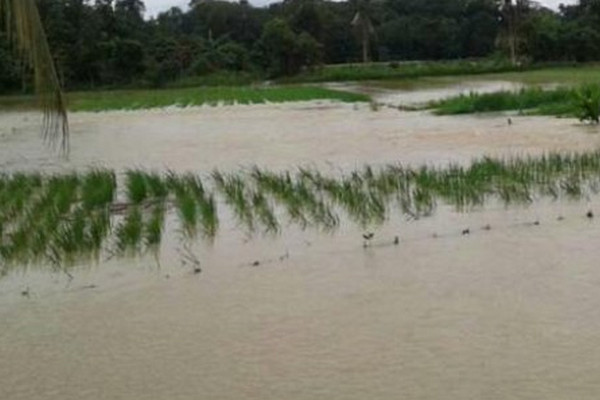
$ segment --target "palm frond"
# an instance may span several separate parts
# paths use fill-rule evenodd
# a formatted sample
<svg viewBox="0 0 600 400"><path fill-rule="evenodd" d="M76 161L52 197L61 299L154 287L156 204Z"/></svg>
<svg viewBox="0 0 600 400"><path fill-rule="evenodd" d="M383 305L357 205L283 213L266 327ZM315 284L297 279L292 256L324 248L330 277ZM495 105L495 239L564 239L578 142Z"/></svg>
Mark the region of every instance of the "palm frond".
<svg viewBox="0 0 600 400"><path fill-rule="evenodd" d="M43 122L42 133L44 140L53 145L60 144L62 151L66 153L68 149L69 130L65 99L62 92L61 86L40 17L35 0L0 0L0 15L4 14L5 20L4 26L10 39L16 46L22 59L32 68L36 94L39 100L40 107L43 111Z"/></svg>

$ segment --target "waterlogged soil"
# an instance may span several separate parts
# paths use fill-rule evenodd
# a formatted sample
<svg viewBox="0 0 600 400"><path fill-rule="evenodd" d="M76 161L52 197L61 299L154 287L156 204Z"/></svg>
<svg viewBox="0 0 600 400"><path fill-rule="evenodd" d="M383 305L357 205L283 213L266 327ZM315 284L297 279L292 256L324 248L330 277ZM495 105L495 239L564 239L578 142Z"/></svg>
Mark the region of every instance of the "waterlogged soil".
<svg viewBox="0 0 600 400"><path fill-rule="evenodd" d="M600 220L586 218L587 209L600 211L600 200L592 198L577 202L537 202L527 207L488 206L464 215L442 206L434 216L414 221L397 215L377 230L369 244L362 237L363 230L344 222L338 232L324 234L285 226L281 236L247 235L226 215L214 244L199 241L189 249L178 238L178 227L171 221L167 224L168 238L159 257L148 256L134 260L114 259L72 270L73 280L60 272L48 273L38 265L0 279L0 399L71 399L94 398L133 399L520 399L597 399L600 392L599 248ZM452 161L464 163L482 155L507 156L596 149L600 139L597 129L566 119L523 117L492 115L480 117L433 117L426 113L408 113L384 107L374 113L368 105L294 104L72 114L71 158L61 160L40 145L35 114L0 114L0 160L3 170L64 171L98 165L119 169L135 167L203 172L217 168L233 170L255 164L280 170L308 164L330 172L392 162L442 164Z"/></svg>

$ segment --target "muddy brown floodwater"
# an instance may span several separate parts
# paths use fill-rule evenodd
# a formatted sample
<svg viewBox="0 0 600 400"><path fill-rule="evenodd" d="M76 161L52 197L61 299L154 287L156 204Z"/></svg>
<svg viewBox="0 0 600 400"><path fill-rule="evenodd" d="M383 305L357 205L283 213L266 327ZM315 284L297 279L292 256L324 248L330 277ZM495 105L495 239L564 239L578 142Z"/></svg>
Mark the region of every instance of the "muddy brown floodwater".
<svg viewBox="0 0 600 400"><path fill-rule="evenodd" d="M579 202L538 202L528 207L505 208L493 205L462 215L442 206L431 218L410 221L398 216L376 230L372 245L363 249L362 230L346 224L332 235L286 227L280 236L247 236L226 216L215 244L196 243L193 249L203 270L197 275L181 262L180 245L173 238L165 243L160 259L112 260L74 270L74 279L36 267L0 279L0 400L32 399L350 399L597 399L600 394L600 245L600 223L585 217L587 209L600 209L597 197ZM69 161L57 159L39 144L34 114L0 114L0 163L4 170L68 170L100 165L115 168L138 167L206 172L216 167L230 170L254 164L275 169L312 165L328 171L399 161L410 164L460 162L482 155L506 156L597 149L600 139L597 130L566 119L515 117L509 127L505 116L433 117L425 113L406 113L386 108L374 113L369 107L324 103L72 114L72 151Z"/></svg>

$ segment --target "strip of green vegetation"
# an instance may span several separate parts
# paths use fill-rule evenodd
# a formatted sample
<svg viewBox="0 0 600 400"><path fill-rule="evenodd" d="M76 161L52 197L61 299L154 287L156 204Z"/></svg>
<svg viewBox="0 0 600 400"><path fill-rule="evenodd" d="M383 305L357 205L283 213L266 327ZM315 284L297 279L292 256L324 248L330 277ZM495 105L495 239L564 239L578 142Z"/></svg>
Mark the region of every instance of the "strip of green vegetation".
<svg viewBox="0 0 600 400"><path fill-rule="evenodd" d="M528 88L513 92L505 91L481 94L473 93L458 96L430 103L425 107L432 109L439 115L449 115L501 111L517 111L537 115L547 115L567 117L577 117L581 120L585 120L598 123L600 108L600 84L586 84L575 88L567 88L563 87L550 90L544 90L540 88Z"/></svg>
<svg viewBox="0 0 600 400"><path fill-rule="evenodd" d="M369 101L369 96L309 86L278 86L276 87L220 87L142 91L83 92L69 95L69 108L74 111L131 110L177 106L181 107L192 106L227 104L253 104L269 102L288 102L318 100L335 100L345 102L362 102Z"/></svg>
<svg viewBox="0 0 600 400"><path fill-rule="evenodd" d="M269 102L278 103L317 100L332 100L346 102L367 102L371 99L366 95L311 86L290 86L256 87L211 87L153 90L129 90L69 93L67 97L70 111L87 111L128 110L158 108L172 106L184 107L189 106L228 104L255 104ZM10 109L25 109L35 107L35 99L27 96L9 96L0 98L0 107Z"/></svg>
<svg viewBox="0 0 600 400"><path fill-rule="evenodd" d="M600 65L596 64L579 64L560 67L542 68L542 67L525 70L509 72L490 73L486 73L469 76L460 75L446 76L435 76L421 77L409 80L405 79L373 81L368 83L368 85L387 89L408 90L417 90L427 88L445 87L459 84L465 81L504 81L520 83L527 85L542 85L557 84L569 86L598 83L600 82Z"/></svg>
<svg viewBox="0 0 600 400"><path fill-rule="evenodd" d="M430 103L427 107L434 109L436 114L442 115L465 114L482 112L503 111L515 110L520 111L538 109L534 112L539 114L552 113L549 115L574 115L575 107L574 99L575 97L575 89L567 88L559 88L552 90L544 90L540 88L526 88L515 92L509 91L503 91L491 93L471 93L441 100Z"/></svg>
<svg viewBox="0 0 600 400"><path fill-rule="evenodd" d="M507 72L523 71L529 69L536 69L546 67L542 65L526 66L515 66L506 61L480 60L475 61L463 60L451 61L413 62L399 62L360 64L332 65L307 71L296 76L282 79L282 82L330 82L376 80L397 80L414 79L422 77L431 77L465 75L474 75Z"/></svg>
<svg viewBox="0 0 600 400"><path fill-rule="evenodd" d="M0 271L8 272L11 267L34 264L47 264L63 269L78 262L96 261L103 254L122 256L157 252L163 239L166 214L172 209L180 224L176 231L182 240L189 241L202 237L212 241L218 233L220 217L217 206L223 203L237 220L239 226L250 234L257 232L276 234L288 223L328 231L338 228L343 217L364 228L382 224L398 211L414 219L431 215L439 202L450 205L463 213L491 201L501 201L507 205L530 203L541 197L579 199L600 191L600 150L591 153L566 155L556 154L534 158L499 160L487 158L475 161L468 167L460 166L409 168L398 165L390 165L375 169L369 166L343 176L331 177L310 169L300 169L296 172L273 172L257 168L237 173L214 172L205 178L191 174L159 174L136 170L127 171L124 176L124 190L118 190L114 172L106 170L95 170L85 173L47 176L39 174L6 174L0 176ZM122 191L126 197L118 202L115 195Z"/></svg>
<svg viewBox="0 0 600 400"><path fill-rule="evenodd" d="M524 83L528 85L561 84L562 85L579 85L600 82L600 65L596 63L583 63L581 64L567 64L561 67L537 68L525 71L500 73L489 76L484 75L475 77L473 79L489 79Z"/></svg>

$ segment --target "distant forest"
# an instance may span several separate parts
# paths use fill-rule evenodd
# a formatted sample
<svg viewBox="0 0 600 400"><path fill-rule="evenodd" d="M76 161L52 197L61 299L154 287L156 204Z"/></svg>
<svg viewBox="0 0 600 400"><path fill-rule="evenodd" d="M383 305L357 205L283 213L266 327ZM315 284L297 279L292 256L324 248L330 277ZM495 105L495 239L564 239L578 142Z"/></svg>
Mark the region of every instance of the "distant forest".
<svg viewBox="0 0 600 400"><path fill-rule="evenodd" d="M266 79L293 75L303 70L329 64L371 61L390 61L492 58L507 60L516 64L553 61L591 61L600 59L600 0L582 0L575 6L561 6L559 11L550 10L533 1L518 0L356 0L337 2L321 0L286 0L262 8L254 7L245 0L234 2L215 0L191 0L189 11L173 8L149 20L144 20L145 2L138 0L38 0L40 14L64 84L69 89L136 86L159 87L173 82L218 76L230 76ZM27 76L5 36L0 36L0 92L20 91L27 88Z"/></svg>

